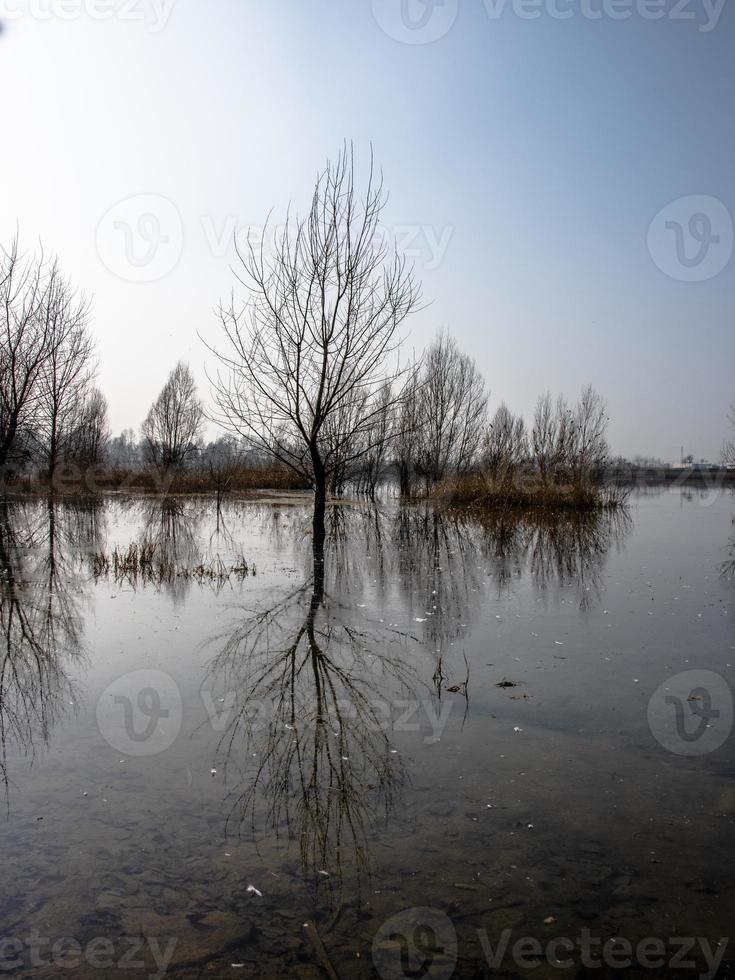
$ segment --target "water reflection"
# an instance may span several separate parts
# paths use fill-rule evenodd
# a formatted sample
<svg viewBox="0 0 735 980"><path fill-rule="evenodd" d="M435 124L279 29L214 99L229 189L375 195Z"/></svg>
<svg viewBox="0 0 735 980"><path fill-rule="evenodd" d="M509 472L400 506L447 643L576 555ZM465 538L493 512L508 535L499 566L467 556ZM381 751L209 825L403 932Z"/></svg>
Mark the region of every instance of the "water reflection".
<svg viewBox="0 0 735 980"><path fill-rule="evenodd" d="M722 567L722 573L728 582L735 583L735 529L730 538L727 548L728 552L728 556ZM733 518L733 523L735 526L735 518Z"/></svg>
<svg viewBox="0 0 735 980"><path fill-rule="evenodd" d="M302 874L340 895L348 867L358 880L351 886L359 893L361 875L369 872L368 844L377 820L388 821L406 783L404 764L392 741L398 716L396 706L410 704L426 720L443 718L442 702L450 693L464 697L467 708L469 669L452 648L481 610L489 579L506 592L527 568L535 587L543 591L576 585L581 607L588 608L599 595L602 569L610 548L621 544L631 525L627 514L600 514L542 520L505 517L478 521L475 514L438 512L428 507L390 508L337 505L328 512L326 540L303 544L305 571L303 583L259 607L240 610L235 628L214 640L220 648L203 688L223 722L216 766L224 767L230 788L228 826L261 841L285 839L298 845ZM284 524L273 515L269 533L283 548ZM432 729L424 741L440 738L441 727Z"/></svg>
<svg viewBox="0 0 735 980"><path fill-rule="evenodd" d="M160 574L158 575L159 583L175 604L184 603L191 585L190 579L177 573L182 568L191 568L200 562L201 551L198 542L199 530L203 514L201 508L190 505L186 507L182 501L172 497L144 501L143 506L143 526L139 537L142 544L149 546L155 555Z"/></svg>
<svg viewBox="0 0 735 980"><path fill-rule="evenodd" d="M9 747L33 758L37 743L46 744L57 721L79 699L69 669L82 659L84 581L81 550L94 547L99 536L101 508L92 504L61 505L50 500L41 504L10 503L3 501L0 505L0 630L2 642L0 657L0 776L8 789L7 755Z"/></svg>
<svg viewBox="0 0 735 980"><path fill-rule="evenodd" d="M235 708L219 746L229 776L236 772L229 823L246 824L255 839L285 836L298 844L302 871L339 898L348 864L357 872L357 889L368 864L368 839L376 822L387 818L406 779L404 765L390 741L391 706L399 693L413 690L417 676L405 657L405 637L395 630L382 635L372 626L355 624L352 608L325 586L324 553L318 542L313 551L312 574L304 583L268 607L249 614L228 638L212 666L212 691L224 690Z"/></svg>

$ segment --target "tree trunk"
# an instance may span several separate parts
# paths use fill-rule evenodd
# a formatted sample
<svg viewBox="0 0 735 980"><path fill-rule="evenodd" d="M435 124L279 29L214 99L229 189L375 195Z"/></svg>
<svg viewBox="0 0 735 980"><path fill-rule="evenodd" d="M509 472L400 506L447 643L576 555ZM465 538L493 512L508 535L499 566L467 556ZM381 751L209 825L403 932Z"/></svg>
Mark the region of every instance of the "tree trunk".
<svg viewBox="0 0 735 980"><path fill-rule="evenodd" d="M313 535L315 547L320 546L323 554L323 547L326 534L325 523L326 499L326 481L322 474L321 479L315 477L315 492L313 522Z"/></svg>
<svg viewBox="0 0 735 980"><path fill-rule="evenodd" d="M313 521L313 541L315 564L318 560L323 563L324 553L324 543L326 535L325 517L327 489L327 476L323 462L316 446L312 444L311 453L315 491Z"/></svg>

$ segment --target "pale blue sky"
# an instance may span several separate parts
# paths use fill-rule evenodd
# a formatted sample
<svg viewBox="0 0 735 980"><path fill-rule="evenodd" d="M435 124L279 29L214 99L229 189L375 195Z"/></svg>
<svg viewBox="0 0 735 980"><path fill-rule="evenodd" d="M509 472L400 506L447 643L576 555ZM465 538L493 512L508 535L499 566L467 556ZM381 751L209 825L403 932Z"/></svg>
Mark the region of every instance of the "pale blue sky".
<svg viewBox="0 0 735 980"><path fill-rule="evenodd" d="M687 0L693 20L674 19L674 0L664 0L662 20L645 20L639 0L629 0L628 19L589 19L584 9L602 10L602 0L556 0L571 17L557 20L547 0L533 20L521 19L509 3L499 18L483 0L451 0L431 11L419 0L405 0L409 16L428 15L426 30L444 34L430 43L401 43L391 33L422 41L421 31L401 26L401 0L279 2L275 0L114 0L113 17L102 0L0 0L0 84L5 97L3 152L0 157L0 236L7 241L18 221L26 241L39 237L94 298L94 324L113 427L137 426L177 357L188 358L204 383L205 353L195 332L217 336L213 308L230 287L228 235L234 225L260 224L270 208L306 201L316 169L348 138L365 158L371 141L391 195L386 217L388 228L410 228L428 307L411 322L411 343L419 348L444 327L478 360L496 404L502 399L529 416L538 393L547 388L572 396L589 380L608 398L613 451L678 458L680 444L698 456L716 457L726 429L727 404L735 398L735 261L722 216L735 215L735 10ZM653 219L670 202L694 195L717 199L695 209L711 217L720 241L694 271L710 278L682 282L670 227L648 251L646 234ZM124 224L137 218L137 202L111 212L117 202L143 193L168 240L147 267L145 241L124 252ZM690 213L686 202L667 214L684 227Z"/></svg>

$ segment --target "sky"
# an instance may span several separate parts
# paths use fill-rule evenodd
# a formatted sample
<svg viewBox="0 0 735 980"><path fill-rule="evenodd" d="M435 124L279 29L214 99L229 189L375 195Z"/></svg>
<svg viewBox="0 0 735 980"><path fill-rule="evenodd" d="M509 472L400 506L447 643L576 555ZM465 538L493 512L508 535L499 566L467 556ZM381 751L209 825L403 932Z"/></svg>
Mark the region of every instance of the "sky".
<svg viewBox="0 0 735 980"><path fill-rule="evenodd" d="M681 451L714 460L727 433L728 404L735 400L735 265L732 230L735 213L735 0L199 0L0 0L0 88L3 104L0 168L0 242L8 243L17 228L28 248L39 242L92 299L100 383L109 401L112 429L137 428L177 359L189 361L208 401L207 352L199 335L217 343L216 306L234 288L232 235L308 204L316 172L350 139L363 162L372 147L390 196L381 224L416 266L425 305L408 323L410 349L420 350L444 329L476 360L488 384L492 409L502 401L530 419L537 396L547 389L573 399L588 381L607 399L612 452L678 461Z"/></svg>

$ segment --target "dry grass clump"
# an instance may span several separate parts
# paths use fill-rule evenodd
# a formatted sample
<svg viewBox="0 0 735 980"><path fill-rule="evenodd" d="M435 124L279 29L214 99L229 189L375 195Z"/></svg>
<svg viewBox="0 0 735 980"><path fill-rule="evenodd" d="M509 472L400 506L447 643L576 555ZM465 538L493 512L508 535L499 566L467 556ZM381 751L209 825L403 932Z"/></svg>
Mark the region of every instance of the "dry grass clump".
<svg viewBox="0 0 735 980"><path fill-rule="evenodd" d="M432 492L432 496L444 504L476 507L491 510L563 510L586 511L614 509L624 504L628 493L626 489L617 485L603 486L588 482L583 483L542 481L537 475L518 476L510 480L498 480L479 472L475 472L443 480Z"/></svg>
<svg viewBox="0 0 735 980"><path fill-rule="evenodd" d="M234 565L227 565L218 557L200 561L193 565L181 565L168 555L151 540L145 539L140 542L133 542L125 549L115 547L109 554L104 552L94 553L91 557L92 572L95 579L111 575L117 582L126 579L132 583L153 584L171 583L178 579L189 579L202 583L207 582L222 583L232 578L241 579L258 574L256 567L241 556Z"/></svg>

